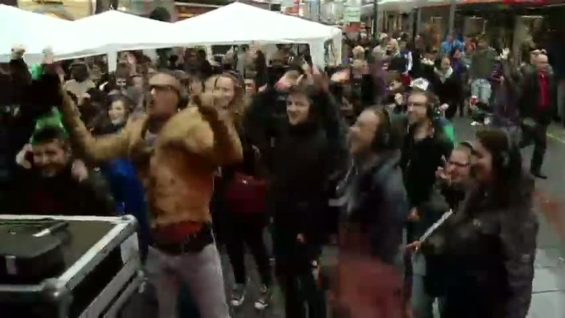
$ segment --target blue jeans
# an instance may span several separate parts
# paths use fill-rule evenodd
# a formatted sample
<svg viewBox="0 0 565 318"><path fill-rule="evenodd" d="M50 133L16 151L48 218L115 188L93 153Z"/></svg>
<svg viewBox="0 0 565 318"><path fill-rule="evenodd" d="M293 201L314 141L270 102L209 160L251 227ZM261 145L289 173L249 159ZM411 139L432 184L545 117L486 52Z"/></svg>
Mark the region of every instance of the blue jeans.
<svg viewBox="0 0 565 318"><path fill-rule="evenodd" d="M489 105L492 92L492 90L491 85L489 81L485 79L476 79L472 81L471 86L471 96L476 96L479 102L481 102L487 105Z"/></svg>

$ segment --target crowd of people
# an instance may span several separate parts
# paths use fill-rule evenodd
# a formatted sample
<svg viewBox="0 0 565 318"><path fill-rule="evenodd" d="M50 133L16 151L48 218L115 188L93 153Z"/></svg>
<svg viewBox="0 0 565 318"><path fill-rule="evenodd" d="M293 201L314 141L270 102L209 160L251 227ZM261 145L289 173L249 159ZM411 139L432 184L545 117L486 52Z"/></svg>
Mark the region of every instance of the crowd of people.
<svg viewBox="0 0 565 318"><path fill-rule="evenodd" d="M2 211L16 214L117 215L131 213L138 219L141 257L158 304L158 317L176 317L180 301L192 303L195 317L224 318L247 301L249 275L245 260L246 249L252 254L261 281L253 307L261 312L271 306L274 284L281 287L286 317L414 317L431 318L436 300L441 317L526 317L531 298L537 227L533 206L534 177L547 178L541 171L546 145L546 128L557 115L557 81L545 51L534 47L526 64L517 66L508 50L495 51L484 37L463 43L451 36L436 49L427 48L421 36L411 40L405 34L398 39L383 36L376 47L365 42L351 44L345 65L323 69L311 64L307 51L295 55L291 47L283 44L269 62L259 48L247 47L227 54L220 63L207 60L204 50L160 51L157 62L137 51L121 53L116 72L108 72L105 60L98 58L59 63L46 51L43 65L26 66L23 49L14 49L11 63L1 65L0 188ZM457 141L452 120L457 114L472 117L481 127L473 141ZM523 169L520 148L534 142L535 148L529 169ZM337 264L330 266L320 257L327 245L338 249ZM224 288L226 271L233 271L234 281L227 296ZM222 268L219 250L227 254L232 268Z"/></svg>

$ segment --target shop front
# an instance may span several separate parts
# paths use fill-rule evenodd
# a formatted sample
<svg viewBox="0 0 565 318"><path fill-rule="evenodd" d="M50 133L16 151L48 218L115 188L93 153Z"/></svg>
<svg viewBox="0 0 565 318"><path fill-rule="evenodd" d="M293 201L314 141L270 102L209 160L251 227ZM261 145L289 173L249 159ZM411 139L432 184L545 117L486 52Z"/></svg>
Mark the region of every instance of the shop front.
<svg viewBox="0 0 565 318"><path fill-rule="evenodd" d="M507 47L511 48L516 60L521 60L532 47L547 47L558 31L564 28L562 22L565 17L565 0L466 0L458 8L458 25L463 34L467 36L485 35L495 48L500 49Z"/></svg>

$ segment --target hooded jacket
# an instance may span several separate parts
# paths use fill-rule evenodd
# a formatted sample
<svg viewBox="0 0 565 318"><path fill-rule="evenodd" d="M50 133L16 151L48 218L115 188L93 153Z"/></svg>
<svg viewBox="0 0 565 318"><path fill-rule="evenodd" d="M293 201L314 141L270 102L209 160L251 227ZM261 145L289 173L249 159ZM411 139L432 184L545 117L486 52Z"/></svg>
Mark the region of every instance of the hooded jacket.
<svg viewBox="0 0 565 318"><path fill-rule="evenodd" d="M119 158L130 158L135 165L145 188L150 212L153 217L153 226L162 226L186 221L201 222L211 222L209 206L213 190L213 176L218 166L234 163L242 160L242 150L240 141L233 125L227 118L207 118L195 107L189 107L179 112L169 119L157 135L153 147L148 146L145 140L149 118L145 116L130 120L119 133L96 138L91 135L80 118L79 112L69 96L65 94L62 110L65 122L73 140L79 144L87 157L96 161L107 161Z"/></svg>

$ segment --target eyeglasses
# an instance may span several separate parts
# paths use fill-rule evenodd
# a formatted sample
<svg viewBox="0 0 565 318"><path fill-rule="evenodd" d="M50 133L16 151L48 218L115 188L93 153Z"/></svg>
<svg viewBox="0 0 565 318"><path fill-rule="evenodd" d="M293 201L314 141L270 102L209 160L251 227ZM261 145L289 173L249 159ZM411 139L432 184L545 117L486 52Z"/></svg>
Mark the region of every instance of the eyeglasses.
<svg viewBox="0 0 565 318"><path fill-rule="evenodd" d="M409 107L426 107L426 103L420 103L408 102L407 105Z"/></svg>
<svg viewBox="0 0 565 318"><path fill-rule="evenodd" d="M469 166L471 164L468 162L465 163L453 161L448 161L448 165L452 165L460 168L464 168Z"/></svg>
<svg viewBox="0 0 565 318"><path fill-rule="evenodd" d="M156 84L152 84L150 85L149 86L149 91L151 91L154 89L159 92L163 92L176 91L176 90L173 86L169 85L162 85Z"/></svg>

